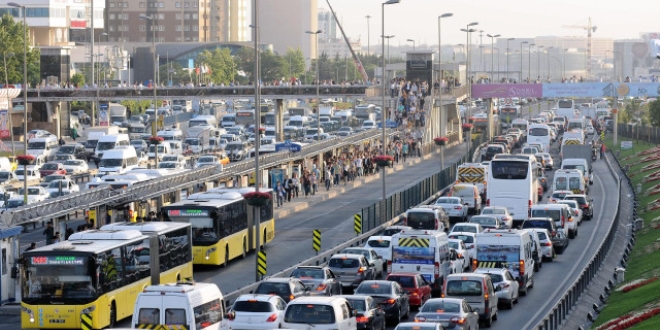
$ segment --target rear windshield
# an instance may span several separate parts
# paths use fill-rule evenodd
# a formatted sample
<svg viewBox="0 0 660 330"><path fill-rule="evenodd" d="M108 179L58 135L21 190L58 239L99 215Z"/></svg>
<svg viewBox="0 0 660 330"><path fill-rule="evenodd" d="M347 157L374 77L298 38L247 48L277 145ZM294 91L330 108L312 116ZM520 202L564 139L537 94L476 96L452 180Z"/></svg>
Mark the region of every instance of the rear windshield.
<svg viewBox="0 0 660 330"><path fill-rule="evenodd" d="M360 264L358 260L356 259L346 259L334 258L329 261L329 267L338 268L358 268Z"/></svg>
<svg viewBox="0 0 660 330"><path fill-rule="evenodd" d="M287 307L284 318L284 321L288 323L315 324L331 324L335 323L335 314L333 306L312 304L294 304Z"/></svg>
<svg viewBox="0 0 660 330"><path fill-rule="evenodd" d="M281 294L288 295L290 292L289 284L287 283L262 282L255 291L255 293L260 294Z"/></svg>
<svg viewBox="0 0 660 330"><path fill-rule="evenodd" d="M354 298L356 299L347 298L347 299L351 306L359 312L364 312L366 309L366 304L364 299L362 298Z"/></svg>
<svg viewBox="0 0 660 330"><path fill-rule="evenodd" d="M573 200L577 202L579 204L587 204L587 202L585 198L583 197L568 197L567 200Z"/></svg>
<svg viewBox="0 0 660 330"><path fill-rule="evenodd" d="M519 161L500 160L496 160L491 162L492 175L494 179L517 179L519 180L528 178L529 162Z"/></svg>
<svg viewBox="0 0 660 330"><path fill-rule="evenodd" d="M503 279L502 275L498 274L488 274L491 279L493 283L502 282L503 280Z"/></svg>
<svg viewBox="0 0 660 330"><path fill-rule="evenodd" d="M452 230L452 231L457 232L464 232L477 233L477 227L475 226L471 226L455 225Z"/></svg>
<svg viewBox="0 0 660 330"><path fill-rule="evenodd" d="M545 232L537 232L537 234L539 238L539 240L544 240L548 239L548 238Z"/></svg>
<svg viewBox="0 0 660 330"><path fill-rule="evenodd" d="M472 243L474 242L474 238L473 236L465 235L450 235L449 238L459 239L465 242L466 243Z"/></svg>
<svg viewBox="0 0 660 330"><path fill-rule="evenodd" d="M407 219L407 225L415 229L423 230L425 229L432 230L436 229L435 226L435 214L432 212L409 212Z"/></svg>
<svg viewBox="0 0 660 330"><path fill-rule="evenodd" d="M472 280L456 280L447 282L446 291L447 296L481 296L482 292L482 284L480 281Z"/></svg>
<svg viewBox="0 0 660 330"><path fill-rule="evenodd" d="M429 302L424 304L420 312L440 313L437 311L443 311L443 313L460 313L460 304L446 301L439 301L437 302Z"/></svg>
<svg viewBox="0 0 660 330"><path fill-rule="evenodd" d="M398 283L401 287L408 288L414 288L415 286L415 282L413 277L411 276L398 276L394 275L396 276L388 276L387 279L389 281L394 281Z"/></svg>
<svg viewBox="0 0 660 330"><path fill-rule="evenodd" d="M390 246L390 241L386 240L371 240L367 242L367 244L369 247L378 248L389 248Z"/></svg>
<svg viewBox="0 0 660 330"><path fill-rule="evenodd" d="M452 196L455 197L461 197L465 198L466 197L470 198L474 198L474 191L473 187L472 187L455 186L452 191Z"/></svg>
<svg viewBox="0 0 660 330"><path fill-rule="evenodd" d="M323 269L311 268L298 268L293 271L290 276L291 277L305 279L323 279L324 277L324 271Z"/></svg>
<svg viewBox="0 0 660 330"><path fill-rule="evenodd" d="M233 305L233 310L237 312L253 312L257 313L264 312L274 312L273 307L271 303L260 301L238 301Z"/></svg>
<svg viewBox="0 0 660 330"><path fill-rule="evenodd" d="M158 308L142 308L139 310L138 319L138 324L160 324L160 309Z"/></svg>
<svg viewBox="0 0 660 330"><path fill-rule="evenodd" d="M522 228L542 228L550 230L552 230L552 225L549 221L535 220L525 220L523 223Z"/></svg>
<svg viewBox="0 0 660 330"><path fill-rule="evenodd" d="M532 210L531 213L532 217L547 217L551 218L556 222L560 221L561 215L561 214L560 210L545 210L542 209L538 210Z"/></svg>
<svg viewBox="0 0 660 330"><path fill-rule="evenodd" d="M569 189L571 190L580 189L581 181L582 181L580 178L576 177L572 177L570 178L569 179Z"/></svg>

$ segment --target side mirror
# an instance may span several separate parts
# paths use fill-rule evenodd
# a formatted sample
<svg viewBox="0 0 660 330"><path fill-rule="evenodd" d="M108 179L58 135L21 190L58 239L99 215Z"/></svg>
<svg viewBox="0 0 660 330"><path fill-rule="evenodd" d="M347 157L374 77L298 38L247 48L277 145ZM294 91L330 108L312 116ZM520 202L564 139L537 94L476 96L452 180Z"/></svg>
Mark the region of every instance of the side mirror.
<svg viewBox="0 0 660 330"><path fill-rule="evenodd" d="M378 254L377 259L381 259L382 261L383 258L380 254L379 256Z"/></svg>
<svg viewBox="0 0 660 330"><path fill-rule="evenodd" d="M370 267L375 267L375 264L374 263L370 263L369 266Z"/></svg>
<svg viewBox="0 0 660 330"><path fill-rule="evenodd" d="M502 290L502 289L501 285L498 284L495 288L495 292L498 292Z"/></svg>

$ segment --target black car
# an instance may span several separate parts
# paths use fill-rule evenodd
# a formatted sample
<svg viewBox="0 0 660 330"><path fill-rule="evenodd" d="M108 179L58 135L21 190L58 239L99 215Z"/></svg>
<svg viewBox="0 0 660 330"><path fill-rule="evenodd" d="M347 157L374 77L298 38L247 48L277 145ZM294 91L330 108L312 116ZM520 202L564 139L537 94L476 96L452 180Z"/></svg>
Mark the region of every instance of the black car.
<svg viewBox="0 0 660 330"><path fill-rule="evenodd" d="M85 147L86 146L81 143L75 143L71 144L67 144L60 146L57 152L57 155L72 155L77 159L87 159L87 152Z"/></svg>
<svg viewBox="0 0 660 330"><path fill-rule="evenodd" d="M563 200L572 200L576 201L579 205L583 213L583 219L587 220L591 220L593 217L593 203L592 205L593 199L586 198L586 195L580 195L575 194L571 195L566 195Z"/></svg>
<svg viewBox="0 0 660 330"><path fill-rule="evenodd" d="M369 281L363 281L355 290L354 295L364 295L372 297L385 313L386 318L393 321L397 324L399 323L401 319L406 319L409 317L410 307L408 294L401 287L397 282L381 280L371 280Z"/></svg>
<svg viewBox="0 0 660 330"><path fill-rule="evenodd" d="M386 327L386 317L385 313L378 305L375 299L370 296L354 295L343 295L342 297L346 299L350 304L352 308L356 310L357 329L366 329L370 330L383 329Z"/></svg>
<svg viewBox="0 0 660 330"><path fill-rule="evenodd" d="M569 244L570 241L567 235L565 234L563 230L558 230L555 235L551 236L551 241L553 245L554 251L558 254L563 254L563 253Z"/></svg>
<svg viewBox="0 0 660 330"><path fill-rule="evenodd" d="M249 293L262 294L273 294L279 296L287 303L296 298L309 295L309 290L300 279L292 278L270 278L262 281L254 291Z"/></svg>

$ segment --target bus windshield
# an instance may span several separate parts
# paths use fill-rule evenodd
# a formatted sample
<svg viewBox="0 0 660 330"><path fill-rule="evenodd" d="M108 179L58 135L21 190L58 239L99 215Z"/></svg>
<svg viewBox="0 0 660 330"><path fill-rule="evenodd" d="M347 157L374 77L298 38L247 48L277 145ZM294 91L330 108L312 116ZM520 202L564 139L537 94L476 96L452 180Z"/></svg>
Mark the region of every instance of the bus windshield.
<svg viewBox="0 0 660 330"><path fill-rule="evenodd" d="M493 178L498 179L527 179L529 172L529 163L522 161L510 161L492 161L491 164L492 174Z"/></svg>
<svg viewBox="0 0 660 330"><path fill-rule="evenodd" d="M536 127L538 128L531 128L529 131L529 135L532 136L548 136L549 134L548 129L544 128Z"/></svg>
<svg viewBox="0 0 660 330"><path fill-rule="evenodd" d="M433 212L408 212L407 219L407 225L414 229L423 230L436 230L435 215Z"/></svg>
<svg viewBox="0 0 660 330"><path fill-rule="evenodd" d="M26 272L26 280L22 288L23 292L23 301L29 303L39 303L39 301L47 302L53 299L94 299L96 295L95 277L88 266L89 260L88 256L74 255L35 255L26 258L27 265Z"/></svg>

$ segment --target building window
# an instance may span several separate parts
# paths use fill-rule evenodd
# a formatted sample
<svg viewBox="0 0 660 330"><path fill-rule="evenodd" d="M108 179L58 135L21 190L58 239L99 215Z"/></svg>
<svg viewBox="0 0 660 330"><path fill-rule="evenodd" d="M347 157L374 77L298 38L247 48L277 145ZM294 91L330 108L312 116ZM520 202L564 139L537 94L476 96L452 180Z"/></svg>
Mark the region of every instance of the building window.
<svg viewBox="0 0 660 330"><path fill-rule="evenodd" d="M145 30L146 32L146 26L144 25L140 25L140 31L144 32Z"/></svg>
<svg viewBox="0 0 660 330"><path fill-rule="evenodd" d="M158 37L157 39L157 43L158 42L162 43L165 42L165 38L163 37Z"/></svg>
<svg viewBox="0 0 660 330"><path fill-rule="evenodd" d="M26 17L49 17L49 8L26 8Z"/></svg>
<svg viewBox="0 0 660 330"><path fill-rule="evenodd" d="M198 6L198 2L194 2L192 3L193 7L193 8L197 8Z"/></svg>
<svg viewBox="0 0 660 330"><path fill-rule="evenodd" d="M121 20L128 20L129 18L129 14L127 13L122 13L117 16L120 17Z"/></svg>
<svg viewBox="0 0 660 330"><path fill-rule="evenodd" d="M146 42L146 38L145 37L141 37L139 38L140 42Z"/></svg>
<svg viewBox="0 0 660 330"><path fill-rule="evenodd" d="M193 26L193 31L198 31L198 26L196 25Z"/></svg>
<svg viewBox="0 0 660 330"><path fill-rule="evenodd" d="M195 20L199 19L199 15L197 13L193 13L195 14L192 14L192 19Z"/></svg>
<svg viewBox="0 0 660 330"><path fill-rule="evenodd" d="M164 8L165 7L163 2L159 2L158 5L159 8Z"/></svg>
<svg viewBox="0 0 660 330"><path fill-rule="evenodd" d="M190 8L190 2L185 2L184 5L185 8Z"/></svg>
<svg viewBox="0 0 660 330"><path fill-rule="evenodd" d="M175 2L175 7L177 8L181 8L181 2Z"/></svg>
<svg viewBox="0 0 660 330"><path fill-rule="evenodd" d="M185 20L189 20L190 18L190 14L187 13L185 14L184 15Z"/></svg>
<svg viewBox="0 0 660 330"><path fill-rule="evenodd" d="M113 25L109 25L109 27L108 25L109 31L113 32L115 29Z"/></svg>
<svg viewBox="0 0 660 330"><path fill-rule="evenodd" d="M177 20L181 20L181 16L182 17L180 13L176 13L175 15L175 19Z"/></svg>
<svg viewBox="0 0 660 330"><path fill-rule="evenodd" d="M193 41L199 41L198 37L193 37Z"/></svg>
<svg viewBox="0 0 660 330"><path fill-rule="evenodd" d="M115 8L115 3L114 2L110 2L109 5L110 8Z"/></svg>
<svg viewBox="0 0 660 330"><path fill-rule="evenodd" d="M181 42L181 37L178 37L174 40L177 42Z"/></svg>
<svg viewBox="0 0 660 330"><path fill-rule="evenodd" d="M123 8L128 8L129 7L128 2L123 2L122 5L123 3Z"/></svg>
<svg viewBox="0 0 660 330"><path fill-rule="evenodd" d="M165 26L161 25L158 26L158 31L165 31Z"/></svg>
<svg viewBox="0 0 660 330"><path fill-rule="evenodd" d="M190 31L190 26L186 25L184 28L185 31Z"/></svg>
<svg viewBox="0 0 660 330"><path fill-rule="evenodd" d="M140 8L145 8L146 7L146 3L144 2L140 2L139 5Z"/></svg>
<svg viewBox="0 0 660 330"><path fill-rule="evenodd" d="M109 14L109 20L114 20L115 18L115 14Z"/></svg>
<svg viewBox="0 0 660 330"><path fill-rule="evenodd" d="M176 25L178 26L175 26L175 31L176 31L180 32L182 30L180 25Z"/></svg>
<svg viewBox="0 0 660 330"><path fill-rule="evenodd" d="M159 15L158 13L158 19L160 20L164 20L164 14L160 13Z"/></svg>

